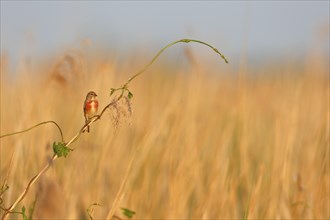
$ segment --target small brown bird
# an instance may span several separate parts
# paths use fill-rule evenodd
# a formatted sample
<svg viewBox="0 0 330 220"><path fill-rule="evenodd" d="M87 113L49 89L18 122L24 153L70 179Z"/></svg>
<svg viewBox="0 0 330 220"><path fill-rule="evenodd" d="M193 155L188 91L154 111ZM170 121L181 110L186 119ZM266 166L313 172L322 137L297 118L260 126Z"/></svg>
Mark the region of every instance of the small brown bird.
<svg viewBox="0 0 330 220"><path fill-rule="evenodd" d="M83 108L84 112L85 119L85 123L88 123L91 118L97 114L98 108L99 103L98 102L96 93L94 91L90 91L87 95L85 100ZM87 131L88 133L90 129L88 125L87 127Z"/></svg>

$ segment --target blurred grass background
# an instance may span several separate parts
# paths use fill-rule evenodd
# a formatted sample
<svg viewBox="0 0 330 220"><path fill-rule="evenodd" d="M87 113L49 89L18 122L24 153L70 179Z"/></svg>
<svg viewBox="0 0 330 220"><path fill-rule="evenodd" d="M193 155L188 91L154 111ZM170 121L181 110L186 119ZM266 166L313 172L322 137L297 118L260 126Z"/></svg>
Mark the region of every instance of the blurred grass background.
<svg viewBox="0 0 330 220"><path fill-rule="evenodd" d="M290 219L330 219L330 195L329 151L329 60L310 54L303 63L284 63L247 68L243 65L237 69L223 63L211 64L199 61L199 56L188 49L185 54L188 65L179 65L175 61L162 58L145 73L132 82L130 88L134 95L132 102L132 116L122 118L120 127L114 128L111 112L91 127L91 133L83 135L73 146L78 148L66 158L57 159L50 170L34 185L26 198L18 207L29 206L36 200L34 218L80 219L87 218L86 210L91 203L100 203L102 207L96 207L93 216L98 219L105 218L121 183L131 152L141 146L120 205L136 212L135 219L234 219L243 218L258 219L275 218ZM1 61L1 134L22 130L42 121L54 120L62 127L66 141L74 136L84 123L82 105L88 91L93 90L97 93L102 109L109 101L110 88L120 86L152 57L137 54L126 61L117 61L115 53L107 59L100 55L89 56L82 51L71 51L55 59L44 60L37 65L29 65L29 61L22 61L17 75L9 75L7 69L8 58L3 54ZM4 206L8 207L24 189L29 180L37 173L52 155L52 142L60 140L57 129L50 124L16 136L1 139L1 184L9 171L10 158L13 158L8 180L9 189L4 195ZM10 218L19 218L15 214Z"/></svg>

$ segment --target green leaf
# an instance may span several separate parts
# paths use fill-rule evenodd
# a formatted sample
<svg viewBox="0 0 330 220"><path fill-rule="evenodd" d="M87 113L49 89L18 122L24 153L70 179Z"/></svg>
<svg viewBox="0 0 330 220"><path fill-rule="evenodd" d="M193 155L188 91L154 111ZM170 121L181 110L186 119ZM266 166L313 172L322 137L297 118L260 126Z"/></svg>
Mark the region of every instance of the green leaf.
<svg viewBox="0 0 330 220"><path fill-rule="evenodd" d="M73 150L69 148L64 144L66 143L60 142L56 143L55 141L53 144L53 150L55 154L59 157L63 157L62 156L66 157L70 151L71 151Z"/></svg>
<svg viewBox="0 0 330 220"><path fill-rule="evenodd" d="M121 208L123 215L124 215L129 218L132 218L134 214L135 215L137 213L133 211L126 208Z"/></svg>
<svg viewBox="0 0 330 220"><path fill-rule="evenodd" d="M111 97L113 94L116 90L117 89L111 88L110 95Z"/></svg>
<svg viewBox="0 0 330 220"><path fill-rule="evenodd" d="M129 90L128 92L128 96L127 94L128 99L130 99L134 96L133 95Z"/></svg>
<svg viewBox="0 0 330 220"><path fill-rule="evenodd" d="M28 218L25 213L26 209L23 205L22 210L22 214L23 220L28 220Z"/></svg>

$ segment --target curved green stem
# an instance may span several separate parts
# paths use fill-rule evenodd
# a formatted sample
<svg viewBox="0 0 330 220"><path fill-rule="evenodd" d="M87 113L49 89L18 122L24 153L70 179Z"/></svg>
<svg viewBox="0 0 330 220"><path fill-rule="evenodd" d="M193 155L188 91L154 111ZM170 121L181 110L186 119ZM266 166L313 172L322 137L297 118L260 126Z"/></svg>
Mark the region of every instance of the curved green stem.
<svg viewBox="0 0 330 220"><path fill-rule="evenodd" d="M35 125L27 129L20 131L7 134L3 135L0 136L0 139L5 137L14 135L26 132L31 130L41 125L48 124L46 123L51 123L55 125L59 130L61 137L62 142L64 142L63 134L61 129L59 125L56 122L52 121L44 121L46 122L42 122Z"/></svg>
<svg viewBox="0 0 330 220"><path fill-rule="evenodd" d="M128 92L128 84L137 77L147 70L165 50L174 45L178 43L186 43L193 42L205 45L205 46L209 47L221 57L225 62L225 63L229 63L226 57L216 48L209 44L199 40L191 39L180 39L182 40L178 40L171 43L162 48L153 58L145 67L136 73L131 77L127 80L127 82L120 87L115 89L113 87L111 90L110 96L115 92L119 90L121 90L121 95L120 93L119 100L123 95L124 91L127 90Z"/></svg>
<svg viewBox="0 0 330 220"><path fill-rule="evenodd" d="M128 80L125 85L129 84L130 82L145 71L149 66L153 64L158 57L168 48L178 43L187 43L192 42L199 43L205 45L209 47L218 54L219 54L221 58L226 62L224 63L229 63L226 57L221 53L214 47L209 44L199 40L189 39L183 39L176 41L169 44L162 48L147 65L141 70L128 79Z"/></svg>

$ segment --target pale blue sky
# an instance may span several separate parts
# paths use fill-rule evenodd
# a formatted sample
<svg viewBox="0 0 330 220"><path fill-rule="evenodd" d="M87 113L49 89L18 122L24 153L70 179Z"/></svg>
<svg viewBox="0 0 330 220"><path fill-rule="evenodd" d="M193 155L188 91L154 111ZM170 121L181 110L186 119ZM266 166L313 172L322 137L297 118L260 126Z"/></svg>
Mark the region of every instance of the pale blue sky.
<svg viewBox="0 0 330 220"><path fill-rule="evenodd" d="M239 59L245 44L249 57L261 58L279 56L287 54L294 55L300 55L308 52L318 39L317 33L329 26L329 1L210 1L73 1L7 1L1 0L1 52L6 51L11 59L27 54L37 57L41 55L51 55L57 52L62 48L68 48L77 46L81 39L88 38L96 45L113 48L118 52L141 47L149 47L152 53L171 41L183 38L194 38L207 41L233 59ZM329 57L329 38L319 43ZM28 40L32 37L33 41Z"/></svg>

